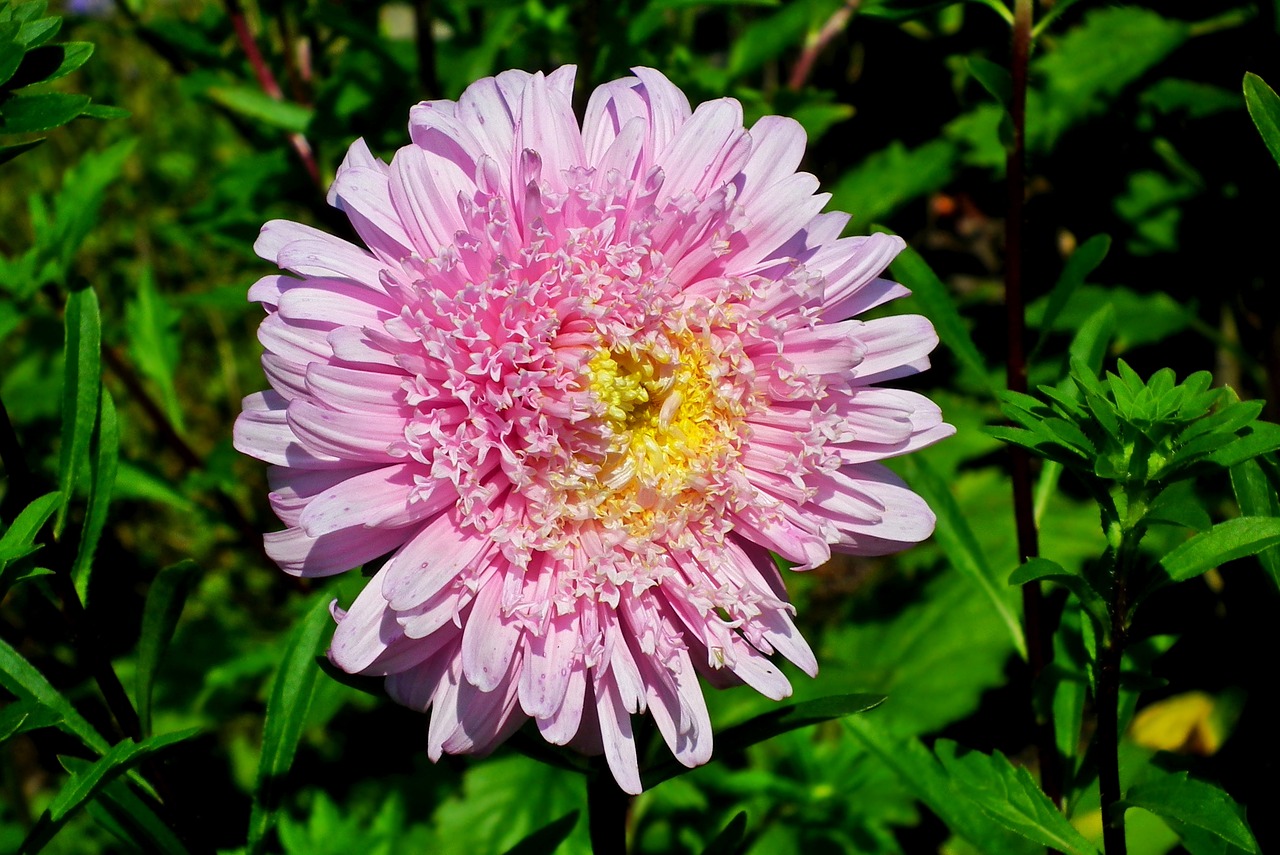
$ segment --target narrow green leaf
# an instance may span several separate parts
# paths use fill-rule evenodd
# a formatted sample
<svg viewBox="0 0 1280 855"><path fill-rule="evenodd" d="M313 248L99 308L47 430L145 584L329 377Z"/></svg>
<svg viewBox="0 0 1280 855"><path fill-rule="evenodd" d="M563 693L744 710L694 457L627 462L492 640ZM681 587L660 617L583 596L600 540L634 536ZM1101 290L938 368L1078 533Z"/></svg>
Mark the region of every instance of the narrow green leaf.
<svg viewBox="0 0 1280 855"><path fill-rule="evenodd" d="M168 419L181 433L183 429L182 408L178 399L174 376L180 353L179 342L176 326L182 313L169 304L155 286L151 268L147 266L139 277L136 295L126 306L127 335L130 354L141 373L154 383L160 393Z"/></svg>
<svg viewBox="0 0 1280 855"><path fill-rule="evenodd" d="M860 717L845 721L845 727L876 757L897 774L918 799L928 806L954 834L969 842L985 855L1022 855L1027 851L1021 840L979 810L975 810L955 788L933 754L917 738L901 738L891 734L872 718Z"/></svg>
<svg viewBox="0 0 1280 855"><path fill-rule="evenodd" d="M148 592L143 614L138 651L136 701L143 734L151 733L151 702L154 679L160 662L176 627L187 597L199 578L200 568L194 561L187 559L163 569L158 573Z"/></svg>
<svg viewBox="0 0 1280 855"><path fill-rule="evenodd" d="M13 522L0 538L0 570L8 562L30 554L40 548L34 544L40 530L61 504L61 493L53 492L36 499L20 512Z"/></svg>
<svg viewBox="0 0 1280 855"><path fill-rule="evenodd" d="M59 485L62 497L54 528L55 536L60 538L74 493L81 462L87 457L98 411L101 335L98 299L91 287L69 293L65 313L65 357Z"/></svg>
<svg viewBox="0 0 1280 855"><path fill-rule="evenodd" d="M1268 517L1280 517L1280 494L1256 458L1234 465L1230 470L1231 482L1241 511L1245 516ZM1271 576L1276 585L1280 588L1280 547L1265 548L1258 554L1259 560Z"/></svg>
<svg viewBox="0 0 1280 855"><path fill-rule="evenodd" d="M1237 518L1220 523L1207 531L1196 535L1180 545L1162 559L1160 564L1171 581L1183 581L1199 575L1226 562L1251 555L1280 543L1280 518L1251 516Z"/></svg>
<svg viewBox="0 0 1280 855"><path fill-rule="evenodd" d="M85 64L94 52L94 44L89 42L69 42L42 48L61 51L61 60L55 70L43 79L47 81L55 80L65 76L77 70Z"/></svg>
<svg viewBox="0 0 1280 855"><path fill-rule="evenodd" d="M850 694L826 697L777 708L716 734L717 745L723 748L741 749L793 730L867 711L881 704L886 699L882 695ZM642 772L642 779L646 789L690 770L673 759L668 759Z"/></svg>
<svg viewBox="0 0 1280 855"><path fill-rule="evenodd" d="M554 855L571 833L577 824L579 816L579 811L573 811L531 833L507 851L506 855Z"/></svg>
<svg viewBox="0 0 1280 855"><path fill-rule="evenodd" d="M36 133L51 130L66 124L81 114L91 101L88 95L52 92L38 94L13 96L4 102L3 112L0 116L0 134Z"/></svg>
<svg viewBox="0 0 1280 855"><path fill-rule="evenodd" d="M21 25L17 37L17 41L23 44L29 49L35 48L50 40L57 34L61 27L62 21L60 17L31 18Z"/></svg>
<svg viewBox="0 0 1280 855"><path fill-rule="evenodd" d="M1249 853L1261 853L1258 844L1245 820L1243 809L1222 789L1206 782L1191 778L1185 771L1172 774L1166 774L1133 786L1125 795L1119 807L1123 810L1133 807L1142 808L1163 818L1177 831L1184 826L1201 830Z"/></svg>
<svg viewBox="0 0 1280 855"><path fill-rule="evenodd" d="M1260 76L1248 71L1243 78L1243 89L1247 108L1267 148L1280 166L1280 97Z"/></svg>
<svg viewBox="0 0 1280 855"><path fill-rule="evenodd" d="M975 536L948 485L922 458L915 456L908 460L911 484L935 512L937 519L934 537L952 565L975 582L991 602L1005 625L1019 653L1024 659L1028 653L1020 621L1011 604L1007 589L989 565Z"/></svg>
<svg viewBox="0 0 1280 855"><path fill-rule="evenodd" d="M745 839L747 827L747 815L745 811L738 811L721 832L713 839L703 851L703 855L736 855L745 851Z"/></svg>
<svg viewBox="0 0 1280 855"><path fill-rule="evenodd" d="M110 779L96 796L96 802L89 806L91 812L96 804L105 810L121 828L130 833L131 838L146 850L175 855L184 855L189 851L166 822L159 817L149 802L133 792L125 781ZM92 765L89 761L70 757L58 757L61 763L71 774L82 774Z"/></svg>
<svg viewBox="0 0 1280 855"><path fill-rule="evenodd" d="M1111 246L1111 238L1106 235L1095 235L1078 247L1071 255L1050 294L1040 326L1040 334L1028 358L1033 360L1043 346L1055 322L1073 295L1089 276L1104 260ZM1114 323L1114 311L1107 305L1111 318Z"/></svg>
<svg viewBox="0 0 1280 855"><path fill-rule="evenodd" d="M238 86L213 86L205 91L206 96L226 109L250 119L294 133L305 133L313 115L312 109L296 103L274 99L255 88Z"/></svg>
<svg viewBox="0 0 1280 855"><path fill-rule="evenodd" d="M925 261L914 249L907 247L895 259L890 267L893 277L911 290L934 325L943 344L954 353L962 368L988 392L995 393L984 359L969 332L946 285L937 276Z"/></svg>
<svg viewBox="0 0 1280 855"><path fill-rule="evenodd" d="M116 744L98 760L72 776L54 798L22 844L20 852L37 852L54 837L72 815L83 806L111 781L155 752L190 738L199 732L199 728L185 730L153 737L136 743L129 740Z"/></svg>
<svg viewBox="0 0 1280 855"><path fill-rule="evenodd" d="M1228 468L1261 455L1270 453L1280 449L1280 426L1270 422L1257 421L1247 427L1236 440L1209 455L1205 460L1210 464Z"/></svg>
<svg viewBox="0 0 1280 855"><path fill-rule="evenodd" d="M16 144L0 146L0 164L3 164L23 153L34 148L44 142L44 137Z"/></svg>
<svg viewBox="0 0 1280 855"><path fill-rule="evenodd" d="M86 106L80 115L86 118L90 118L100 120L110 120L130 118L132 115L131 111L115 106L110 105L93 103Z"/></svg>
<svg viewBox="0 0 1280 855"><path fill-rule="evenodd" d="M1044 793L1025 767L1015 767L1000 751L990 755L975 751L959 754L957 743L940 739L935 745L935 751L953 786L991 818L1015 833L1039 844L1073 855L1096 855L1098 850L1075 829Z"/></svg>
<svg viewBox="0 0 1280 855"><path fill-rule="evenodd" d="M102 755L109 750L109 744L78 712L71 703L48 682L41 673L6 642L0 639L0 685L10 693L21 700L33 700L48 708L60 717L62 730L80 739L85 745Z"/></svg>
<svg viewBox="0 0 1280 855"><path fill-rule="evenodd" d="M0 87L10 80L22 63L25 55L25 47L13 40L16 30L12 24L0 26Z"/></svg>
<svg viewBox="0 0 1280 855"><path fill-rule="evenodd" d="M90 488L85 521L72 572L74 584L83 604L88 604L89 582L93 559L105 525L118 465L119 447L119 432L117 415L110 393L105 387L101 387L97 423L91 440L90 457Z"/></svg>
<svg viewBox="0 0 1280 855"><path fill-rule="evenodd" d="M21 733L59 724L62 718L57 712L32 699L9 703L0 710L0 744Z"/></svg>
<svg viewBox="0 0 1280 855"><path fill-rule="evenodd" d="M291 765L306 722L320 671L314 661L332 624L329 612L329 594L322 594L290 637L284 656L276 673L266 711L262 751L255 782L248 834L247 852L262 852L266 835L275 822L283 780Z"/></svg>

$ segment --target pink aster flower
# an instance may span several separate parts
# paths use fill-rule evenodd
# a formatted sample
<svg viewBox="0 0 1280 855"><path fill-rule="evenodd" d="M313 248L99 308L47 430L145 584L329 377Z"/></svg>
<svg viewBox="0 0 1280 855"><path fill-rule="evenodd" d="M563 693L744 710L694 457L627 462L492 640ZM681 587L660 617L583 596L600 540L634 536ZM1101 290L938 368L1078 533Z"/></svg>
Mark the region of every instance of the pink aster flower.
<svg viewBox="0 0 1280 855"><path fill-rule="evenodd" d="M877 556L925 539L935 523L928 506L878 461L933 443L954 431L924 396L877 385L924 369L937 336L922 316L849 319L908 292L879 275L903 244L896 236L838 237L849 217L821 211L828 199L812 175L797 172L806 138L793 120L767 116L746 131L740 104L729 98L691 106L662 74L644 67L593 92L581 129L570 107L574 68L545 75L511 71L472 84L457 101L423 102L410 110L410 140L386 165L358 140L338 171L328 200L347 215L367 250L295 222L266 224L255 250L293 275L268 275L249 291L268 310L259 332L270 390L247 397L235 431L237 449L271 464L272 505L287 529L266 535L267 553L291 575L327 576L392 553L347 611L336 608L331 661L348 672L384 676L392 698L430 715L429 754L487 752L530 718L547 741L605 755L621 788L635 794L641 787L630 716L648 711L677 759L691 767L710 759L713 732L697 675L716 685L746 683L774 700L790 695L791 685L769 656L777 652L812 676L818 664L798 630L772 552L807 570L838 552Z"/></svg>

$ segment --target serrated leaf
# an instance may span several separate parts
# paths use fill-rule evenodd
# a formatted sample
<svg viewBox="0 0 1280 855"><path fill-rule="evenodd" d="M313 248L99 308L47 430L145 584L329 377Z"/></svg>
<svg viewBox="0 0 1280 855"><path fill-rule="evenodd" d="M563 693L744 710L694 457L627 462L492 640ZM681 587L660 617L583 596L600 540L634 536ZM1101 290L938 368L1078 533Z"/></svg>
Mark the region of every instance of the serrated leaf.
<svg viewBox="0 0 1280 855"><path fill-rule="evenodd" d="M1203 831L1249 853L1261 853L1260 848L1244 818L1244 811L1226 792L1211 784L1189 777L1186 771L1172 774L1166 774L1133 786L1124 796L1118 807L1121 811L1131 807L1142 808L1163 818L1176 830L1186 826Z"/></svg>
<svg viewBox="0 0 1280 855"><path fill-rule="evenodd" d="M0 115L0 134L36 133L51 130L66 124L81 114L90 101L89 96L76 94L54 92L29 95L16 95L5 100Z"/></svg>
<svg viewBox="0 0 1280 855"><path fill-rule="evenodd" d="M35 667L4 641L0 638L0 685L10 693L21 700L33 700L48 708L61 718L60 729L80 739L84 745L101 754L109 750L109 744L78 712L66 697L56 690Z"/></svg>
<svg viewBox="0 0 1280 855"><path fill-rule="evenodd" d="M934 755L916 738L905 739L893 736L872 718L856 718L846 722L845 727L873 754L894 771L920 801L929 807L953 833L977 847L986 855L1022 855L1028 851L1020 839L992 820L984 812L974 809L954 787Z"/></svg>
<svg viewBox="0 0 1280 855"><path fill-rule="evenodd" d="M321 594L291 635L274 678L265 716L262 751L255 780L246 851L253 853L262 851L266 836L275 822L284 777L290 768L306 722L320 672L314 661L332 623L329 611L330 594Z"/></svg>
<svg viewBox="0 0 1280 855"><path fill-rule="evenodd" d="M560 847L573 831L578 822L579 812L573 811L531 833L507 851L506 855L554 855Z"/></svg>
<svg viewBox="0 0 1280 855"><path fill-rule="evenodd" d="M101 332L97 296L91 287L69 293L65 311L65 356L63 386L61 448L59 467L59 485L62 497L54 528L55 536L61 538L82 462L88 455L91 438L96 425L101 374L100 366Z"/></svg>
<svg viewBox="0 0 1280 855"><path fill-rule="evenodd" d="M1199 575L1226 562L1255 554L1264 549L1280 544L1280 517L1241 517L1220 523L1209 530L1196 535L1180 545L1162 559L1160 565L1171 581L1183 581Z"/></svg>
<svg viewBox="0 0 1280 855"><path fill-rule="evenodd" d="M938 517L934 537L953 566L977 584L999 615L1020 655L1026 657L1026 645L1020 621L1011 604L1003 582L990 566L959 505L947 484L935 470L918 455L909 459L912 487L923 497Z"/></svg>
<svg viewBox="0 0 1280 855"><path fill-rule="evenodd" d="M24 853L37 852L62 829L69 818L111 781L153 753L190 738L199 732L198 727L161 735L138 742L127 740L115 745L98 760L72 776L54 798L24 841L19 851Z"/></svg>
<svg viewBox="0 0 1280 855"><path fill-rule="evenodd" d="M310 108L289 101L277 100L254 88L237 86L212 86L204 92L211 100L232 112L253 120L294 133L302 133L306 131L314 113Z"/></svg>
<svg viewBox="0 0 1280 855"><path fill-rule="evenodd" d="M890 266L892 276L910 289L934 325L942 343L953 352L962 367L989 392L994 392L985 362L959 312L947 287L937 276L922 257L908 246L895 259Z"/></svg>
<svg viewBox="0 0 1280 855"><path fill-rule="evenodd" d="M1275 161L1280 165L1280 97L1260 76L1248 71L1243 77L1243 90L1248 111L1264 143Z"/></svg>
<svg viewBox="0 0 1280 855"><path fill-rule="evenodd" d="M61 716L55 711L32 699L6 704L0 711L0 744L24 732L57 725L62 721Z"/></svg>
<svg viewBox="0 0 1280 855"><path fill-rule="evenodd" d="M724 749L739 750L793 730L867 711L881 704L885 699L883 695L852 694L832 696L780 707L716 734L717 745ZM669 759L641 772L645 790L690 770L673 759Z"/></svg>
<svg viewBox="0 0 1280 855"><path fill-rule="evenodd" d="M194 561L187 559L162 569L157 575L148 592L143 614L138 651L136 694L137 707L143 734L149 733L151 728L151 704L153 683L161 659L168 645L181 614L187 596L198 580L200 568Z"/></svg>
<svg viewBox="0 0 1280 855"><path fill-rule="evenodd" d="M948 740L939 740L935 745L935 751L953 786L987 815L1011 831L1037 843L1073 855L1096 855L1098 850L1073 827L1043 792L1025 768L1015 767L1000 751L990 755L975 751L957 754L957 744Z"/></svg>
<svg viewBox="0 0 1280 855"><path fill-rule="evenodd" d="M119 452L119 431L117 415L110 393L105 387L101 387L97 421L90 445L90 487L84 525L72 570L72 579L83 604L88 604L90 574L98 543L105 525L117 471Z"/></svg>
<svg viewBox="0 0 1280 855"><path fill-rule="evenodd" d="M1242 514L1247 516L1274 517L1280 516L1280 492L1256 459L1251 459L1233 466L1230 471L1231 483ZM1280 588L1280 547L1269 547L1257 553L1259 560L1271 576L1276 585Z"/></svg>

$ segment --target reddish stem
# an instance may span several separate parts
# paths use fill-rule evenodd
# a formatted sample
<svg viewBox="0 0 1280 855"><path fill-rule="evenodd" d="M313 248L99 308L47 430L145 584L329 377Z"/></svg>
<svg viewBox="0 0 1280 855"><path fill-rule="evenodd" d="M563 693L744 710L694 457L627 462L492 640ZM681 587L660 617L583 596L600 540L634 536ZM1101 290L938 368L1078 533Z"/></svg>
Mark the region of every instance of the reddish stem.
<svg viewBox="0 0 1280 855"><path fill-rule="evenodd" d="M797 60L788 81L787 87L793 91L798 91L805 85L819 56L836 36L846 28L859 7L861 0L846 0L845 5L833 13L816 35L809 39Z"/></svg>

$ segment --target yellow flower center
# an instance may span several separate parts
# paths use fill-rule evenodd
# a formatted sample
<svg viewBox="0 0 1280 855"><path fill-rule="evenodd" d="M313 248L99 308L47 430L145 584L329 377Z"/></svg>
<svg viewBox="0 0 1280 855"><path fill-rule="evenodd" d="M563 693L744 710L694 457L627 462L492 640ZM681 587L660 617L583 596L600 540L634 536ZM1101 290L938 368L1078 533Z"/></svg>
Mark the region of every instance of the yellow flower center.
<svg viewBox="0 0 1280 855"><path fill-rule="evenodd" d="M601 518L619 520L633 535L649 531L657 519L675 511L675 503L700 507L708 476L720 468L736 434L731 404L725 401L711 372L711 357L704 345L689 335L658 347L619 346L598 352L585 368L588 386L602 407L610 439L606 458L598 477L598 486L603 488L596 514Z"/></svg>

